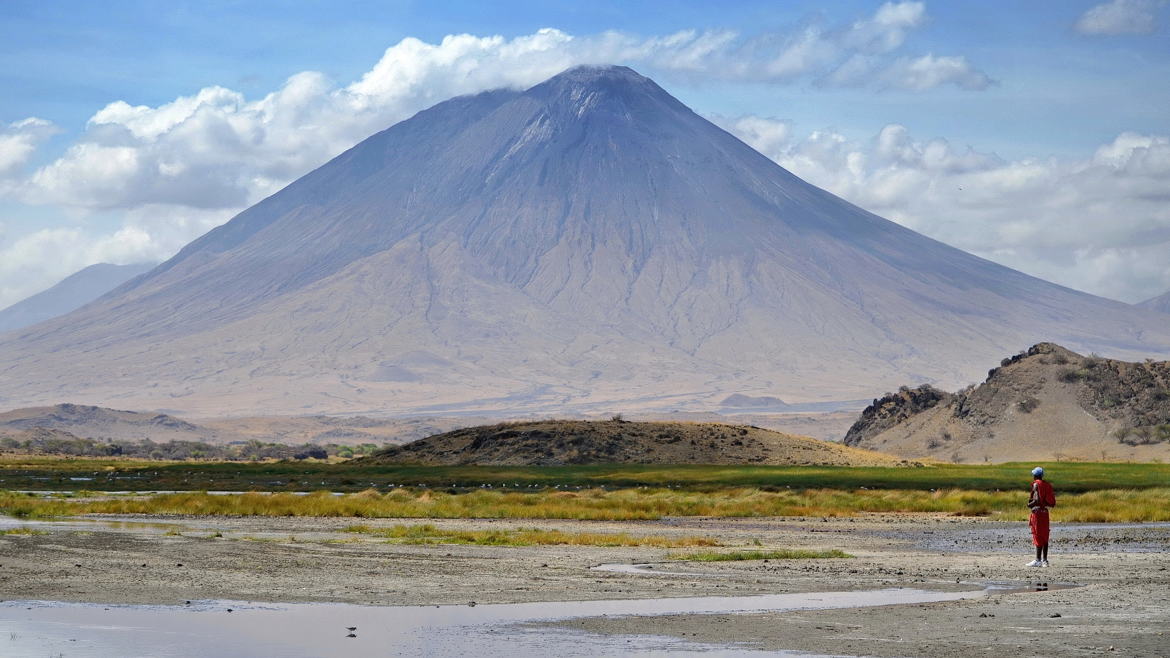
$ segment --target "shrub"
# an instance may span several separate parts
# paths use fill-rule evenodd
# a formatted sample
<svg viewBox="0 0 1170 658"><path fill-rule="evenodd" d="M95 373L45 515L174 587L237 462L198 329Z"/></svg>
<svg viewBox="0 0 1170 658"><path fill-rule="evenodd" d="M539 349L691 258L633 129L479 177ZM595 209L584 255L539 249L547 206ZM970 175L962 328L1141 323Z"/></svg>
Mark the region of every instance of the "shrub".
<svg viewBox="0 0 1170 658"><path fill-rule="evenodd" d="M1080 369L1072 368L1065 368L1061 370L1058 376L1060 381L1070 383L1086 380L1094 379L1094 375L1088 366Z"/></svg>

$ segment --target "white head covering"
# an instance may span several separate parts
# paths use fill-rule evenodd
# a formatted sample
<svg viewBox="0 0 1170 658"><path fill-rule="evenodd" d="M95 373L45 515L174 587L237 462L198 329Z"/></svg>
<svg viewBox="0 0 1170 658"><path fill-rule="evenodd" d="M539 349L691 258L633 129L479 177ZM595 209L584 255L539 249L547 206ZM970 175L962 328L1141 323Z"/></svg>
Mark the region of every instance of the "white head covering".
<svg viewBox="0 0 1170 658"><path fill-rule="evenodd" d="M1044 469L1038 466L1031 470L1033 477L1043 477L1044 473Z"/></svg>

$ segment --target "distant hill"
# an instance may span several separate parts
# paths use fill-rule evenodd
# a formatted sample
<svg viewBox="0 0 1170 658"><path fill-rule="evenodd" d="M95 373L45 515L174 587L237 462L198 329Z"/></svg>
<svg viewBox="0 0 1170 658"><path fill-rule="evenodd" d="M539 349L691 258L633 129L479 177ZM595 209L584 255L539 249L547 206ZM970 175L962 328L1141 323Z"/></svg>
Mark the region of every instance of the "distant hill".
<svg viewBox="0 0 1170 658"><path fill-rule="evenodd" d="M280 416L185 420L169 414L111 409L97 406L64 403L50 406L22 408L0 413L0 435L15 437L18 431L40 429L67 432L74 437L123 441L193 441L220 444L252 440L297 445L309 443L336 443L346 445L365 443L384 444L406 442L464 425L468 422L488 422L488 419L461 417L438 418L418 417L391 418L316 416Z"/></svg>
<svg viewBox="0 0 1170 658"><path fill-rule="evenodd" d="M179 440L201 440L209 438L210 432L193 424L170 415L110 409L96 406L67 404L19 409L0 413L0 430L60 430L82 438L109 438L123 440L135 440L150 439L156 441Z"/></svg>
<svg viewBox="0 0 1170 658"><path fill-rule="evenodd" d="M807 464L830 465L893 465L901 463L897 458L841 445L754 427L704 423L549 420L473 427L453 431L384 450L366 459L369 463L449 465L554 465L608 463L675 464Z"/></svg>
<svg viewBox="0 0 1170 658"><path fill-rule="evenodd" d="M720 406L725 409L747 409L786 410L790 406L782 400L772 396L749 396L737 393L728 396L721 401Z"/></svg>
<svg viewBox="0 0 1170 658"><path fill-rule="evenodd" d="M85 268L69 276L50 288L14 304L0 311L0 333L26 327L73 311L93 301L133 278L154 268L154 263L123 265L100 263Z"/></svg>
<svg viewBox="0 0 1170 658"><path fill-rule="evenodd" d="M874 401L846 434L845 444L911 458L930 458L966 462L1071 459L1120 459L1144 461L1170 458L1170 361L1133 363L1077 354L1053 343L1042 343L1002 362L980 385L952 394L927 386L904 388Z"/></svg>
<svg viewBox="0 0 1170 658"><path fill-rule="evenodd" d="M1138 304L1138 306L1151 309L1160 312L1170 314L1170 291L1164 294L1145 301Z"/></svg>

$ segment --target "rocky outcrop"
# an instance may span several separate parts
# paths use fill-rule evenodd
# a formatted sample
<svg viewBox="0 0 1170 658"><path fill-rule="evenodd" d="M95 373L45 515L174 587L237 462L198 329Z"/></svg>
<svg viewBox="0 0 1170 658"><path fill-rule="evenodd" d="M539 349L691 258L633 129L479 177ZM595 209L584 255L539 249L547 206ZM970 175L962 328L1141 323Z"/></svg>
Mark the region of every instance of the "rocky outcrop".
<svg viewBox="0 0 1170 658"><path fill-rule="evenodd" d="M894 393L889 393L877 399L863 411L858 421L851 426L843 440L846 445L855 446L906 420L911 417L950 399L951 395L929 385L923 385L916 388L903 387Z"/></svg>
<svg viewBox="0 0 1170 658"><path fill-rule="evenodd" d="M1053 343L1041 343L1002 361L1000 366L990 370L985 382L951 394L928 387L905 388L874 401L847 433L847 444L909 457L964 461L1011 461L1025 459L1161 459L1170 456L1170 361L1129 362L1081 355Z"/></svg>

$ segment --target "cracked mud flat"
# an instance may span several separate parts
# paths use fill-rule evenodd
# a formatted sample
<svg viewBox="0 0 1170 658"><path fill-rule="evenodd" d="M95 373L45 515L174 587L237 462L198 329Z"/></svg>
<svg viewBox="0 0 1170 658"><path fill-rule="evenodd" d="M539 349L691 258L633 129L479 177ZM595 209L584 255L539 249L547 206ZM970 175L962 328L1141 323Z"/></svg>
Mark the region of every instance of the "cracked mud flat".
<svg viewBox="0 0 1170 658"><path fill-rule="evenodd" d="M693 563L666 562L663 548L424 546L394 545L340 531L356 519L128 517L33 525L45 534L0 536L0 597L4 599L134 604L181 605L190 600L228 600L262 602L332 602L382 606L507 603L752 595L908 588L957 592L987 581L1069 583L1085 585L1071 590L993 595L966 600L849 609L752 613L587 617L529 625L534 632L576 633L583 637L608 637L615 642L651 635L676 639L680 651L783 650L836 655L901 656L1102 655L1165 656L1170 648L1170 524L1054 526L1053 567L1043 570L1024 568L1030 556L1026 525L941 517L893 515L860 519L675 519L653 522L493 521L424 521L451 528L533 527L659 535L710 535L730 544L842 549L858 557L848 560ZM638 563L695 575L606 572L589 568L602 563ZM393 525L397 520L359 520L368 525Z"/></svg>

